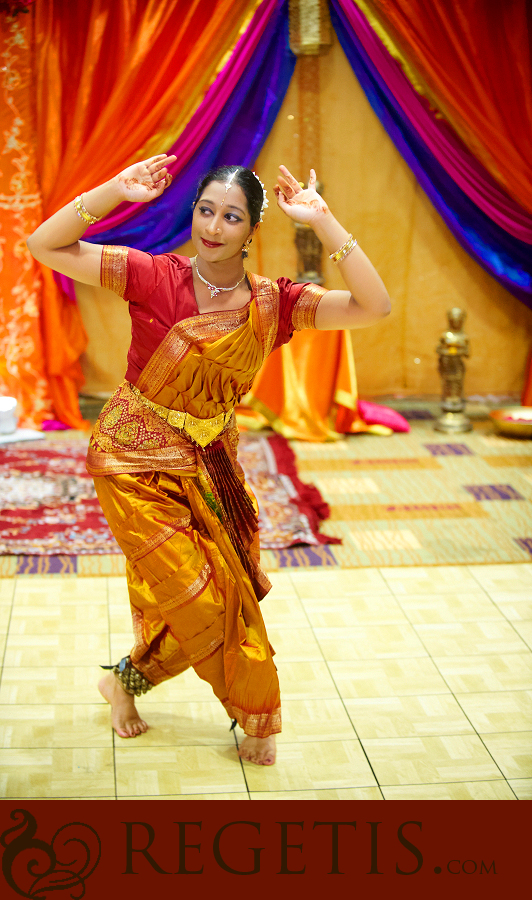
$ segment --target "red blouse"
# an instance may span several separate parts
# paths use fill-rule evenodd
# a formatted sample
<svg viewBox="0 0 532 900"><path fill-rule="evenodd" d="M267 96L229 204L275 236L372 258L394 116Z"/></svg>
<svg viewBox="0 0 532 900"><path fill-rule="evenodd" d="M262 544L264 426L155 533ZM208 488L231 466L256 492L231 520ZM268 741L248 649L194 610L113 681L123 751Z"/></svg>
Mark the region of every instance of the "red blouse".
<svg viewBox="0 0 532 900"><path fill-rule="evenodd" d="M173 325L184 319L199 315L193 284L192 265L189 258L170 253L155 256L151 254L132 248L106 246L102 255L102 285L114 290L128 302L132 325L132 338L128 356L128 366L125 379L135 384L141 371ZM284 277L276 281L280 289L279 302L279 325L273 349L289 341L297 327L297 304L305 288L311 288L314 295L320 296L326 291L314 284L297 284ZM313 318L310 324L306 315L305 327L313 326Z"/></svg>

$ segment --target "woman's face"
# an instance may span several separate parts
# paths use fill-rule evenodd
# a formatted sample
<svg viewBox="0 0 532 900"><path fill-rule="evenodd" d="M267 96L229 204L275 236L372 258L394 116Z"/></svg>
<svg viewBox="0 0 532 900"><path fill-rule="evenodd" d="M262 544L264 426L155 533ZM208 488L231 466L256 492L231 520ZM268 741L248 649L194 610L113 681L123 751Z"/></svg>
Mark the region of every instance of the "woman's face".
<svg viewBox="0 0 532 900"><path fill-rule="evenodd" d="M212 181L205 188L196 205L193 214L191 238L199 256L207 261L216 262L240 256L243 244L254 233L256 226L252 228L245 194L238 185L232 185L227 189L224 182Z"/></svg>

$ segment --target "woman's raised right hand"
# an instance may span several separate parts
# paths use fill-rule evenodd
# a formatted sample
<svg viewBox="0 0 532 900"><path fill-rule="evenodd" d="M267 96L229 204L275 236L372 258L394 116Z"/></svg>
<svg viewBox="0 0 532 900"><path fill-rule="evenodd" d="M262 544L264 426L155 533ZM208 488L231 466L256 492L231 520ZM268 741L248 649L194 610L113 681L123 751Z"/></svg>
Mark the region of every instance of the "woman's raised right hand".
<svg viewBox="0 0 532 900"><path fill-rule="evenodd" d="M124 200L131 202L148 202L159 197L172 182L172 178L167 167L176 160L176 156L172 155L160 154L128 167L116 176L116 180L120 186Z"/></svg>

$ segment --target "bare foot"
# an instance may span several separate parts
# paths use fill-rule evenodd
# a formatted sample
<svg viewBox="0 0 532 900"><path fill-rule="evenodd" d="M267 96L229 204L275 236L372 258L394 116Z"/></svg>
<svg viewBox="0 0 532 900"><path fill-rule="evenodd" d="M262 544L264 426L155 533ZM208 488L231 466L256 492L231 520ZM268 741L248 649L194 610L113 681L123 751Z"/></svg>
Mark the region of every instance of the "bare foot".
<svg viewBox="0 0 532 900"><path fill-rule="evenodd" d="M98 685L98 689L106 701L110 704L112 709L111 718L112 725L118 736L125 738L134 737L148 730L148 725L142 720L137 712L133 696L124 691L114 674L110 672L103 676Z"/></svg>
<svg viewBox="0 0 532 900"><path fill-rule="evenodd" d="M274 735L264 738L253 737L245 735L239 750L239 755L241 759L260 765L274 765L276 757L276 745Z"/></svg>

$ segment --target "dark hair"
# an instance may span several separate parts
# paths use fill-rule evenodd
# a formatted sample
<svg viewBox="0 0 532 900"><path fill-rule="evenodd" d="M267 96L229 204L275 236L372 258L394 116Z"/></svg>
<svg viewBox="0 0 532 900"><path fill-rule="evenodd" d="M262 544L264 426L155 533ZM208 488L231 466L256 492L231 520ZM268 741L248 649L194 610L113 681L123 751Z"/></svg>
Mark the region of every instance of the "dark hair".
<svg viewBox="0 0 532 900"><path fill-rule="evenodd" d="M233 174L232 183L240 187L245 195L252 228L260 219L264 197L262 185L252 171L242 166L229 165L216 168L208 172L199 182L197 192L193 204L194 209L205 188L213 181L226 183Z"/></svg>

